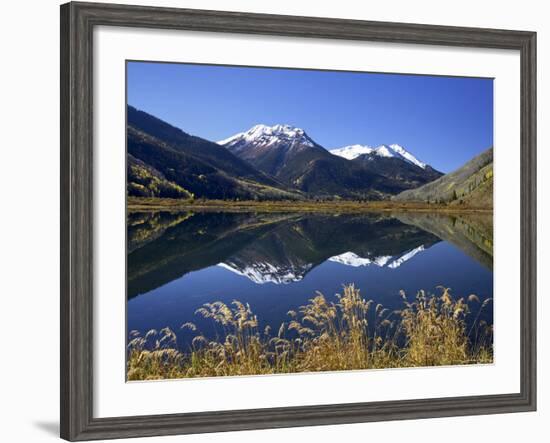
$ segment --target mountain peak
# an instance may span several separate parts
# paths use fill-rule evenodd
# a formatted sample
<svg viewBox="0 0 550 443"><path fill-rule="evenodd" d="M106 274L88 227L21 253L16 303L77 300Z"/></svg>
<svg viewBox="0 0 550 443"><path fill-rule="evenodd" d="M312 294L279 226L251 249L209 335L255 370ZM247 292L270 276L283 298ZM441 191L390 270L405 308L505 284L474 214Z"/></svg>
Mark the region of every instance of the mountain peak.
<svg viewBox="0 0 550 443"><path fill-rule="evenodd" d="M281 139L286 140L298 139L301 141L311 145L313 144L303 129L294 126L289 124L278 124L271 126L263 124L257 124L249 129L248 131L238 133L228 138L218 141L217 143L224 146L233 145L241 141L249 142L266 142L269 144Z"/></svg>

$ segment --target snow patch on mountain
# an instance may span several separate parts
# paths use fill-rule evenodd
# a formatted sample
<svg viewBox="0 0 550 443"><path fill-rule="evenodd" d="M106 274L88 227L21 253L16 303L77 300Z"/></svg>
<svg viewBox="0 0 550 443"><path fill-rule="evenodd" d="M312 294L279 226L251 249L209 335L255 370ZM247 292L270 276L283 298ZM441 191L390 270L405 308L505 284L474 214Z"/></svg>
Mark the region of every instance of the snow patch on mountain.
<svg viewBox="0 0 550 443"><path fill-rule="evenodd" d="M401 158L401 156L399 155L386 145L382 145L376 148L375 147L374 153L379 156L381 157L394 158Z"/></svg>
<svg viewBox="0 0 550 443"><path fill-rule="evenodd" d="M427 164L419 160L413 155L404 148L401 146L397 144L393 144L389 146L393 151L400 155L408 161L418 166L423 169L426 169Z"/></svg>
<svg viewBox="0 0 550 443"><path fill-rule="evenodd" d="M361 155L366 154L371 154L374 150L373 148L366 145L355 144L353 145L347 146L329 151L330 152L335 155L351 160Z"/></svg>

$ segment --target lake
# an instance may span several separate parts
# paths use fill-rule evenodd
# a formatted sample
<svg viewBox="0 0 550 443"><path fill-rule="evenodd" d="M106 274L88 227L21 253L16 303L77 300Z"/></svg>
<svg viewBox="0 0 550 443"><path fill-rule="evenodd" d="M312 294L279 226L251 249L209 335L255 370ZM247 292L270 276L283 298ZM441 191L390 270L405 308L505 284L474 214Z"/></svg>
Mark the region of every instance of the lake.
<svg viewBox="0 0 550 443"><path fill-rule="evenodd" d="M420 288L436 294L440 285L450 287L454 298L476 294L481 301L493 296L492 214L394 213L328 214L217 212L137 212L128 214L127 301L127 331L137 330L143 333L168 326L178 334L178 347L186 352L194 333L179 328L185 322L194 322L202 332L211 337L222 334L194 313L205 303L219 301L229 303L235 299L248 303L260 322L260 331L269 324L276 332L282 322L289 320L287 312L307 303L319 291L332 301L345 284L352 283L361 290L362 296L393 310L403 306L399 293L402 289L412 299ZM483 312L483 318L492 325L492 305Z"/></svg>

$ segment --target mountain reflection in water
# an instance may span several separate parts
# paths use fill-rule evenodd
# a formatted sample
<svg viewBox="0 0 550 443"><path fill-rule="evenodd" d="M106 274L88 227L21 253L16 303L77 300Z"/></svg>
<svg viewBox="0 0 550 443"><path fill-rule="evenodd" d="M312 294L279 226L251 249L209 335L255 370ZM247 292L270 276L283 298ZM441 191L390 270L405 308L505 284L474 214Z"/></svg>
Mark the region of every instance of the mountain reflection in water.
<svg viewBox="0 0 550 443"><path fill-rule="evenodd" d="M285 213L176 212L129 213L128 222L128 258L127 262L128 330L144 330L168 326L178 329L183 322L195 320L194 312L201 304L218 300L229 302L234 299L250 303L255 313L274 327L286 320L286 312L305 303L319 291L330 297L346 283L356 283L365 298L372 298L389 307L397 306L399 289L403 289L414 295L419 288L434 292L436 285L450 286L457 297L475 293L483 299L492 296L492 214L453 215L421 213L315 214Z"/></svg>

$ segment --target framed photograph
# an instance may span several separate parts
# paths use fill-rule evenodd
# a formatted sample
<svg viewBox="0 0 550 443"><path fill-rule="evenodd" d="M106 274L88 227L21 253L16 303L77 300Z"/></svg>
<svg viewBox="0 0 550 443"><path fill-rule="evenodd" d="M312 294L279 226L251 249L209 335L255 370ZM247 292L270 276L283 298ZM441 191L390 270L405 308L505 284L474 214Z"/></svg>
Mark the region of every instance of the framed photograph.
<svg viewBox="0 0 550 443"><path fill-rule="evenodd" d="M536 46L536 34L532 32L69 2L61 7L61 436L70 441L528 411L536 409Z"/></svg>

